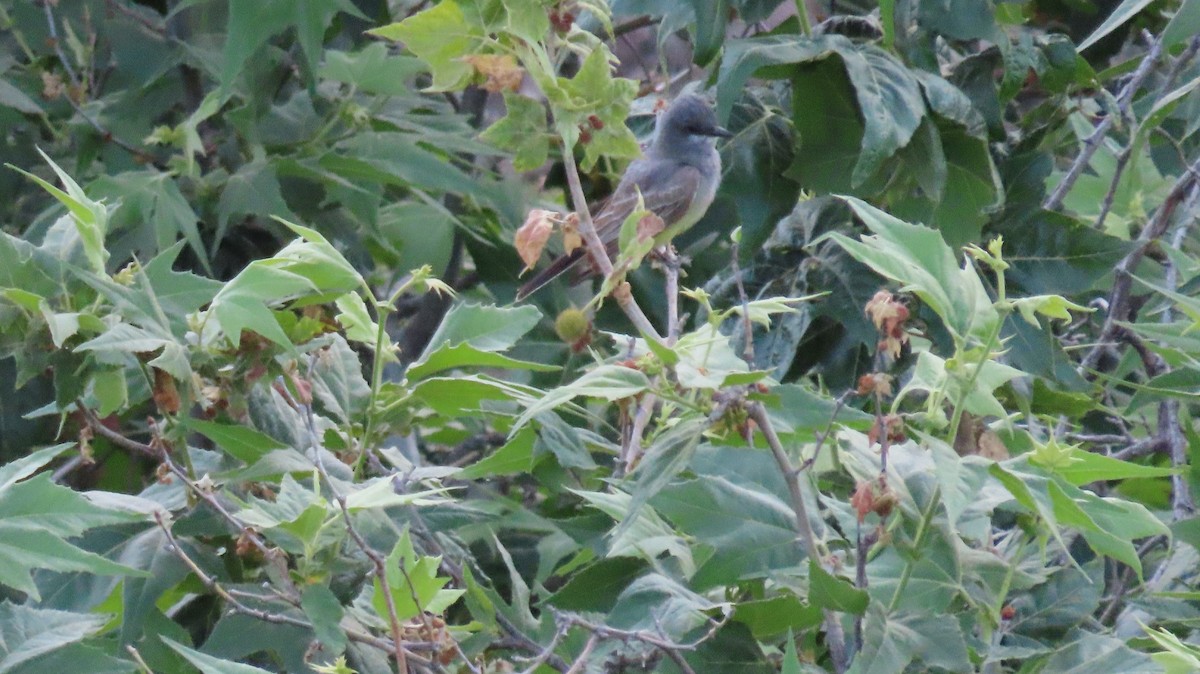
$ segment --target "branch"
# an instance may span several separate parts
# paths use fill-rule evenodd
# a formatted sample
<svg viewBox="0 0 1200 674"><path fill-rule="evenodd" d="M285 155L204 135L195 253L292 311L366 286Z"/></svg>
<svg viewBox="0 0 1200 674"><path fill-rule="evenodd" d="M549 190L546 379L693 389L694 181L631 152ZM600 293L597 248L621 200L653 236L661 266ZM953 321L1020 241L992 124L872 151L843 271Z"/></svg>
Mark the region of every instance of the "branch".
<svg viewBox="0 0 1200 674"><path fill-rule="evenodd" d="M1093 225L1093 229L1102 229L1106 218L1111 209L1125 169L1131 157L1136 138L1132 136L1117 156L1117 163L1107 192L1103 200L1100 212ZM1189 42L1188 46L1174 62L1155 98L1155 103L1162 100L1164 96L1171 92L1180 72L1195 56L1200 49L1200 36L1196 36Z"/></svg>
<svg viewBox="0 0 1200 674"><path fill-rule="evenodd" d="M53 11L53 6L57 0L41 0L47 23L50 43L70 82L74 91L69 90L64 93L64 97L75 112L97 132L104 141L113 143L130 153L138 160L151 163L161 170L167 168L155 162L152 155L139 148L135 145L116 136L85 111L75 99L74 93L83 91L78 77L62 49L57 30L57 23Z"/></svg>
<svg viewBox="0 0 1200 674"><path fill-rule="evenodd" d="M1142 260L1151 243L1163 236L1173 213L1189 194L1200 182L1200 159L1197 159L1177 180L1164 200L1138 236L1133 249L1119 262L1114 271L1115 279L1108 300L1109 310L1095 344L1080 362L1077 371L1089 381L1094 381L1097 375L1096 368L1103 355L1117 340L1121 328L1120 323L1129 319L1131 308L1132 272Z"/></svg>
<svg viewBox="0 0 1200 674"><path fill-rule="evenodd" d="M792 465L772 424L764 406L758 402L747 402L746 407L747 411L764 435L789 489L791 504L796 521L796 531L810 559L819 564L823 564L804 500L799 478L800 473ZM844 636L841 625L836 614L831 610L823 609L829 649L837 672L844 672L849 665Z"/></svg>
<svg viewBox="0 0 1200 674"><path fill-rule="evenodd" d="M590 631L588 642L567 673L582 672L586 664L587 657L602 640L638 641L656 648L672 660L686 674L696 674L679 652L683 651L693 651L701 644L710 639L731 619L733 611L726 612L719 621L710 621L709 629L693 642L683 643L674 642L659 630L657 633L646 630L626 630L591 622L578 615L554 611L557 628L554 642L560 640L572 626L577 626Z"/></svg>
<svg viewBox="0 0 1200 674"><path fill-rule="evenodd" d="M1188 465L1188 442L1181 425L1179 399L1164 400L1159 405L1157 436L1162 438L1166 444L1172 467L1176 470L1172 477L1172 510L1175 521L1188 518L1195 512L1196 508L1185 469ZM1175 291L1178 285L1178 269L1169 260L1166 264L1165 283L1168 290ZM1185 221L1176 230L1171 243L1176 250L1180 249L1189 229L1190 221ZM1168 308L1160 318L1163 324L1170 324L1174 320L1172 311ZM1200 36L1191 42L1200 49ZM1193 190L1192 200L1197 196Z"/></svg>
<svg viewBox="0 0 1200 674"><path fill-rule="evenodd" d="M542 646L525 634L501 612L496 612L496 619L502 629L508 634L513 646L533 655L559 672L564 672L570 667L563 659L552 653L547 653ZM412 532L421 538L429 552L441 558L440 570L450 576L458 586L465 587L462 565L453 559L431 534L416 509L410 509L412 516ZM487 576L482 573L478 573L482 578Z"/></svg>
<svg viewBox="0 0 1200 674"><path fill-rule="evenodd" d="M1041 206L1046 210L1056 210L1061 206L1064 199L1083 172L1105 136L1115 122L1117 115L1109 114L1099 123L1091 134L1084 140L1082 149L1055 190L1047 198ZM1146 38L1150 43L1150 48L1137 69L1121 91L1117 99L1117 111L1123 120L1128 118L1130 105L1134 95L1150 72L1161 54L1162 43L1161 39L1154 39L1147 33ZM1115 179L1119 179L1119 173Z"/></svg>
<svg viewBox="0 0 1200 674"><path fill-rule="evenodd" d="M345 497L341 495L327 472L322 455L323 448L320 443L310 402L300 402L293 397L286 386L277 386L276 390L281 392L286 401L301 413L304 419L315 466L341 511L348 532L355 543L373 565L375 576L380 584L387 609L389 626L392 634L391 653L395 657L397 674L406 674L408 670L408 655L403 640L403 629L387 575L387 559L366 542L354 525L347 506ZM420 608L412 583L401 561L399 567L404 574L414 601L414 605ZM311 372L316 356L315 352L309 360L309 385L311 388ZM426 623L427 636L433 636Z"/></svg>
<svg viewBox="0 0 1200 674"><path fill-rule="evenodd" d="M587 248L589 256L606 279L613 275L613 267L605 246L596 231L582 188L580 177L570 148L564 142L562 150L563 163L575 211L579 217L579 231ZM661 342L662 338L634 299L626 283L624 288L619 287L612 293L618 304L637 329L648 337Z"/></svg>
<svg viewBox="0 0 1200 674"><path fill-rule="evenodd" d="M246 540L265 556L271 556L275 553L265 543L257 532L229 512L210 490L197 485L183 468L174 462L161 439L155 438L152 444L145 444L131 439L105 426L92 410L87 407L81 399L76 399L76 406L87 424L95 434L112 442L119 447L160 461L176 477L181 480L186 489L208 505L235 528Z"/></svg>
<svg viewBox="0 0 1200 674"><path fill-rule="evenodd" d="M731 258L732 272L742 309L743 327L743 358L752 369L755 365L755 355L753 339L753 325L749 314L748 299L738 261L740 253L740 241L735 240L732 245Z"/></svg>
<svg viewBox="0 0 1200 674"><path fill-rule="evenodd" d="M310 630L315 629L312 623L306 620L249 606L235 596L235 591L227 590L214 578L206 573L183 549L167 524L161 511L156 511L154 516L157 523L167 539L171 551L180 559L208 590L226 602L234 611L269 623L290 625ZM391 649L390 642L352 628L343 628L343 631L350 640L365 644L387 651ZM426 642L414 643L410 642L408 646L416 650L435 651L442 646L436 642ZM416 655L412 656L423 664L429 664L431 660Z"/></svg>

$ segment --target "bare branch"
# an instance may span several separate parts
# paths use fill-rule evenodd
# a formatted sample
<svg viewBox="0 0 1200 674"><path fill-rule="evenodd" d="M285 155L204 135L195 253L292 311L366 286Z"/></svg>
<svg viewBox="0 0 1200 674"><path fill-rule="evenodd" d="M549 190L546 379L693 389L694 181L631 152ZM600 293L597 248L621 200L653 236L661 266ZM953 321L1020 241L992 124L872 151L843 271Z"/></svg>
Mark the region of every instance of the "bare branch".
<svg viewBox="0 0 1200 674"><path fill-rule="evenodd" d="M1111 209L1125 169L1130 160L1136 139L1131 137L1128 142L1117 155L1117 161L1109 187L1102 203L1101 209L1093 225L1094 229L1102 229L1106 218ZM1190 41L1188 46L1174 62L1155 98L1156 103L1171 92L1180 72L1195 56L1200 49L1200 35Z"/></svg>
<svg viewBox="0 0 1200 674"><path fill-rule="evenodd" d="M236 594L245 594L227 590L216 579L209 575L187 554L174 536L161 511L154 515L157 524L164 533L171 551L180 559L208 590L226 602L233 611L270 623L291 625L309 630L315 629L309 621L284 614L254 608L241 601ZM351 628L342 628L348 639L387 651L391 649L391 642ZM435 651L442 646L435 642L410 642L407 646L415 650ZM430 660L413 654L414 659L428 665ZM253 597L257 599L266 599L259 597Z"/></svg>
<svg viewBox="0 0 1200 674"><path fill-rule="evenodd" d="M823 563L804 499L799 477L800 473L793 466L772 424L764 406L757 402L747 402L746 408L751 417L756 423L766 439L778 466L788 486L793 511L796 522L796 531L809 558L819 564ZM849 665L844 636L840 622L834 612L824 609L825 625L829 650L837 672L844 672Z"/></svg>
<svg viewBox="0 0 1200 674"><path fill-rule="evenodd" d="M1151 243L1163 236L1174 212L1200 182L1200 159L1196 159L1177 180L1162 203L1156 210L1139 235L1132 250L1119 262L1114 271L1115 279L1108 300L1108 313L1095 344L1083 358L1077 369L1080 375L1091 381L1097 377L1095 370L1104 354L1117 342L1121 328L1120 323L1129 319L1131 310L1132 272L1142 260Z"/></svg>
<svg viewBox="0 0 1200 674"><path fill-rule="evenodd" d="M753 325L749 314L748 297L744 285L738 260L740 253L740 241L734 241L732 246L731 255L732 272L742 309L743 327L743 358L752 369L754 367L755 357L753 338Z"/></svg>
<svg viewBox="0 0 1200 674"><path fill-rule="evenodd" d="M1056 210L1061 206L1063 201L1085 169L1092 157L1115 122L1118 115L1110 114L1100 121L1090 135L1085 139L1080 153L1073 162L1059 184L1043 203L1042 207L1047 210ZM1117 112L1122 119L1128 119L1130 105L1134 96L1161 56L1162 41L1146 34L1146 38L1150 44L1148 52L1117 98Z"/></svg>

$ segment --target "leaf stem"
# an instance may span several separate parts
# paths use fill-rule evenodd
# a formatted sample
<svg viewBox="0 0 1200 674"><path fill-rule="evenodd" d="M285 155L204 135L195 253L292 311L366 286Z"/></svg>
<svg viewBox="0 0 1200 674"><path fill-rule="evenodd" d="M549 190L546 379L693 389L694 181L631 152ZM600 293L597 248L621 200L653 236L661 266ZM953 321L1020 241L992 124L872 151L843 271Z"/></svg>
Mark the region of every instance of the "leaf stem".
<svg viewBox="0 0 1200 674"><path fill-rule="evenodd" d="M935 488L923 513L913 543L913 549L918 552L923 546L925 537L929 529L937 505L940 501L940 485ZM888 607L889 612L894 611L898 606L902 594L910 580L918 558L915 555L906 562L895 591Z"/></svg>
<svg viewBox="0 0 1200 674"><path fill-rule="evenodd" d="M812 34L812 25L811 20L808 14L808 9L805 0L795 0L796 10L797 17L799 21L802 35L809 36Z"/></svg>

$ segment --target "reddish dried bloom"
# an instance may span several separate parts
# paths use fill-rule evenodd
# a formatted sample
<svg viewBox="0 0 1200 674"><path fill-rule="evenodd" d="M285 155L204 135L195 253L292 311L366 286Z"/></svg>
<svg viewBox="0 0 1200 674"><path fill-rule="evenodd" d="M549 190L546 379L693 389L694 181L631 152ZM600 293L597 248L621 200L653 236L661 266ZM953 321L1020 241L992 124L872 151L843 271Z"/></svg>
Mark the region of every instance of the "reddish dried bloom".
<svg viewBox="0 0 1200 674"><path fill-rule="evenodd" d="M155 403L160 412L164 414L176 414L180 410L181 404L180 396L172 376L159 368L153 367L154 379L152 396Z"/></svg>
<svg viewBox="0 0 1200 674"><path fill-rule="evenodd" d="M505 91L516 91L524 79L524 70L519 66L515 57L510 54L474 54L463 57L463 60L473 67L485 80L482 86L486 90L493 93Z"/></svg>
<svg viewBox="0 0 1200 674"><path fill-rule="evenodd" d="M858 395L877 395L883 397L888 397L892 395L892 384L893 378L889 375L882 373L869 373L861 376L858 381L858 385L856 391Z"/></svg>
<svg viewBox="0 0 1200 674"><path fill-rule="evenodd" d="M553 231L556 214L550 210L534 209L529 212L525 221L515 234L514 241L514 246L522 260L526 265L526 269L531 269L537 262Z"/></svg>
<svg viewBox="0 0 1200 674"><path fill-rule="evenodd" d="M903 345L908 342L908 335L905 329L905 324L910 314L908 308L897 298L886 290L879 290L865 306L865 313L872 321L882 336L877 348L887 352L893 359L900 355Z"/></svg>
<svg viewBox="0 0 1200 674"><path fill-rule="evenodd" d="M874 508L875 496L873 482L868 481L858 482L858 484L850 500L850 503L854 509L857 515L858 522L862 523L868 513L872 512Z"/></svg>
<svg viewBox="0 0 1200 674"><path fill-rule="evenodd" d="M899 415L893 414L883 416L881 425L880 420L877 418L868 433L869 442L873 445L879 443L880 438L884 436L886 429L886 437L890 445L903 442L907 440L906 434L904 432L904 425L903 420Z"/></svg>

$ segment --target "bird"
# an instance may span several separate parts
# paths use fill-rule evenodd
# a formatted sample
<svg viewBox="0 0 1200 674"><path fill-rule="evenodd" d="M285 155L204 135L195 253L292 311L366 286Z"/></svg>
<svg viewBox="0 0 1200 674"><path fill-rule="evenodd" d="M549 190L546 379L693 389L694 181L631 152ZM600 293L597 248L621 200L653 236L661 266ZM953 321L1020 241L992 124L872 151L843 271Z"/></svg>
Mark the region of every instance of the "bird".
<svg viewBox="0 0 1200 674"><path fill-rule="evenodd" d="M717 138L729 138L733 135L720 125L711 106L700 96L689 94L677 97L657 119L653 138L643 156L631 162L612 194L593 215L593 224L610 257L615 257L622 224L638 205L639 193L644 207L663 220L664 230L654 236L655 245L663 245L699 221L712 202L721 181L721 160L715 146ZM516 301L523 300L563 273L581 264L587 254L584 246L559 257L518 290ZM575 271L574 284L593 273L591 264Z"/></svg>

